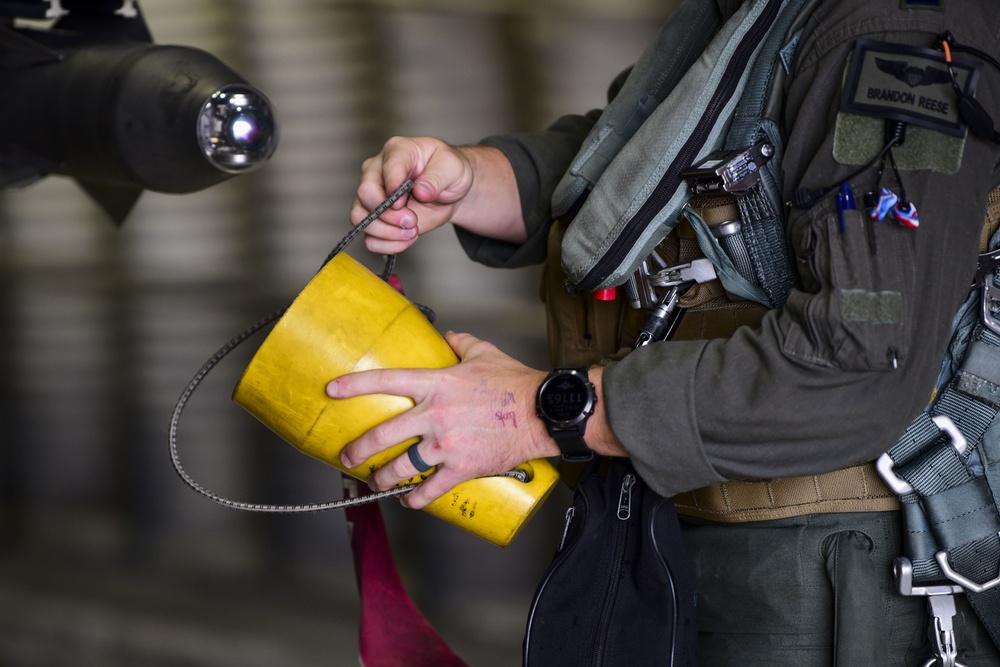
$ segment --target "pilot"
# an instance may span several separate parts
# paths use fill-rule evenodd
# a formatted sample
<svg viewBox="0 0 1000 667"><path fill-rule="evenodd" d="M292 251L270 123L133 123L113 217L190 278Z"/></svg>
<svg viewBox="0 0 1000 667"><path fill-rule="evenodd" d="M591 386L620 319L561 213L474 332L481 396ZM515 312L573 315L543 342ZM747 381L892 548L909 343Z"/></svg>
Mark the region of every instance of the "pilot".
<svg viewBox="0 0 1000 667"><path fill-rule="evenodd" d="M585 366L597 401L575 440L554 437L536 413L536 394L550 372L525 366L489 343L464 333L446 334L461 363L450 368L365 371L331 381L326 392L334 399L381 392L412 397L416 407L370 430L343 450L343 465L352 468L387 447L419 435L419 447L373 473L372 486L384 490L433 465L436 472L403 499L405 506L419 509L462 481L499 472L538 457L591 452L604 457L629 457L644 482L662 496L675 497L684 524L684 541L697 569L700 657L703 665L865 665L892 667L932 664L926 600L897 593L891 562L899 554L902 529L898 501L873 472L872 462L888 450L931 399L957 308L966 300L988 210L997 217L1000 147L987 133L968 130L961 119L940 112L955 101L951 77L939 82L908 79L911 66L928 73L944 33L994 59L1000 58L1000 10L989 0L816 0L803 8L794 56L781 89L781 180L785 234L794 283L767 306L718 291L688 305L672 339L632 348L645 313L631 313L621 288L613 306L598 303L590 292L550 297L594 309L594 328L611 327L614 339L588 349L576 322L560 321L559 364ZM560 241L582 218L553 220L553 195L603 116L597 111L561 118L542 132L488 138L474 146L453 146L431 137L394 138L364 164L351 219L358 222L406 179L414 179L413 192L366 229L366 246L375 253L399 254L422 236L450 223L471 259L492 266L513 267L546 261L546 278L561 285ZM1000 665L1000 653L964 595L957 595L954 623L960 665ZM867 95L888 79L928 101L912 113L938 117L938 125L909 115L901 128L893 101ZM976 73L975 99L988 117L1000 108L1000 72L982 58L969 58ZM681 262L691 260L691 223L680 223L659 251ZM893 201L879 221L869 217L884 190ZM870 54L902 64L900 77L886 71ZM907 136L886 139L886 126ZM718 2L724 14L741 3ZM590 197L602 196L599 179Z"/></svg>

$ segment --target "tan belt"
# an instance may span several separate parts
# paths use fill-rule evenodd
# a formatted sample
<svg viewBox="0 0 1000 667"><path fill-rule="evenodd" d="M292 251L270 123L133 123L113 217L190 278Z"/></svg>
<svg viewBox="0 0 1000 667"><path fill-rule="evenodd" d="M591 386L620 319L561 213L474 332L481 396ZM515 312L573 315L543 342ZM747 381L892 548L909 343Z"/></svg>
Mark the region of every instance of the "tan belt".
<svg viewBox="0 0 1000 667"><path fill-rule="evenodd" d="M677 512L682 515L727 523L770 520L817 513L886 511L900 509L898 497L885 484L876 471L874 462L853 466L820 475L766 480L738 480L721 483L681 494L674 498Z"/></svg>

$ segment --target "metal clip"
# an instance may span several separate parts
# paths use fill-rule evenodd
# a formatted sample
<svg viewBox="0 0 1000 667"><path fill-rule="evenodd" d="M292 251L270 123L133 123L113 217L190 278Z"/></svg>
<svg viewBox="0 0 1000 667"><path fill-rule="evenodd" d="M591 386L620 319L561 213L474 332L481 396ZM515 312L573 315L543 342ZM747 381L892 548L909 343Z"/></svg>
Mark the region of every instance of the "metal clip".
<svg viewBox="0 0 1000 667"><path fill-rule="evenodd" d="M717 275L711 261L705 258L698 258L689 263L666 268L649 277L649 283L654 286L661 287L672 287L688 283L704 283L715 279Z"/></svg>
<svg viewBox="0 0 1000 667"><path fill-rule="evenodd" d="M956 611L954 595L963 593L962 587L955 585L941 585L913 587L913 572L912 563L906 558L902 557L895 560L894 572L900 594L906 596L926 596L931 620L929 631L934 639L935 655L924 663L923 667L966 667L957 661L958 653L953 621Z"/></svg>
<svg viewBox="0 0 1000 667"><path fill-rule="evenodd" d="M953 594L928 596L928 608L932 618L930 631L935 642L935 656L931 658L925 663L923 667L965 667L957 662L958 649L955 636L953 620L957 612Z"/></svg>
<svg viewBox="0 0 1000 667"><path fill-rule="evenodd" d="M996 269L1000 264L1000 249L979 255L976 274L971 288L982 288L981 311L982 320L985 326L1000 336L1000 289L995 285L994 274Z"/></svg>
<svg viewBox="0 0 1000 667"><path fill-rule="evenodd" d="M679 316L677 306L682 295L694 284L707 282L717 277L714 267L708 259L702 258L688 263L666 268L646 278L650 286L668 288L661 296L640 330L635 347L639 347L668 338L678 321Z"/></svg>
<svg viewBox="0 0 1000 667"><path fill-rule="evenodd" d="M650 267L654 263L659 271L666 267L666 263L655 249L644 259L630 277L625 287L627 298L634 309L648 309L655 308L660 300L656 290L650 283L649 279L653 272Z"/></svg>

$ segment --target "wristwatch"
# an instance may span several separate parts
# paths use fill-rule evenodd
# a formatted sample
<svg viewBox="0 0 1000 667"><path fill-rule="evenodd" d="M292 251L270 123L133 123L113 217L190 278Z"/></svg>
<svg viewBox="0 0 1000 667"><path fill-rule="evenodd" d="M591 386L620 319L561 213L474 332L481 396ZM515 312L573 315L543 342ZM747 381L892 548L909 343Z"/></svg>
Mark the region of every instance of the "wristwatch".
<svg viewBox="0 0 1000 667"><path fill-rule="evenodd" d="M594 454L586 445L583 437L588 419L594 412L597 401L595 386L589 381L587 367L559 367L552 370L539 387L536 396L536 412L545 424L549 433L556 441L562 453L563 461L587 461L593 458Z"/></svg>

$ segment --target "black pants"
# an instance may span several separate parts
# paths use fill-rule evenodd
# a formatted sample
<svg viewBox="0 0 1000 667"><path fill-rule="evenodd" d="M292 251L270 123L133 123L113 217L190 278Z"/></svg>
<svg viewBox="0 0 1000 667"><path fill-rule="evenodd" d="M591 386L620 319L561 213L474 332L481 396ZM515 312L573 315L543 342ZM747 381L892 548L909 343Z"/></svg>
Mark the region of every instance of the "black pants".
<svg viewBox="0 0 1000 667"><path fill-rule="evenodd" d="M921 667L933 656L926 598L899 596L893 580L892 562L900 553L900 519L897 512L808 515L789 519L738 524L720 524L684 519L681 525L697 571L701 667ZM958 613L954 620L960 663L969 667L998 667L1000 655L962 595L955 597Z"/></svg>

